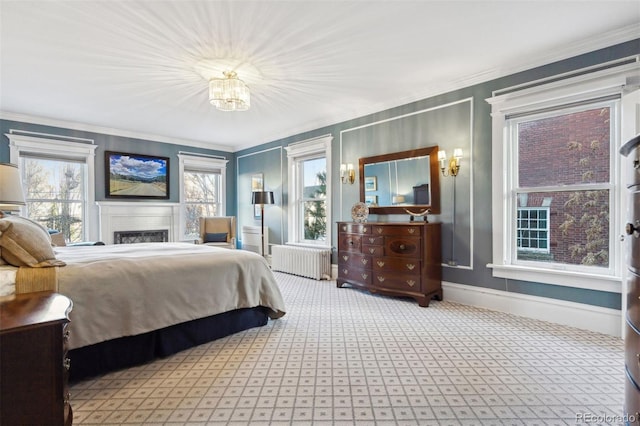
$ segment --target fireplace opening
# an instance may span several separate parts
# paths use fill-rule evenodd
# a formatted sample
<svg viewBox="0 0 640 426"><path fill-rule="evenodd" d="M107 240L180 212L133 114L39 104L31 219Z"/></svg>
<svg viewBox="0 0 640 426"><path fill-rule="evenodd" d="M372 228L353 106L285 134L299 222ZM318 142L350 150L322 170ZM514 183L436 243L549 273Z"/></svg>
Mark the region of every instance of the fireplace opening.
<svg viewBox="0 0 640 426"><path fill-rule="evenodd" d="M114 244L132 244L136 243L159 242L168 242L168 230L164 229L165 230L153 230L131 231L114 231Z"/></svg>

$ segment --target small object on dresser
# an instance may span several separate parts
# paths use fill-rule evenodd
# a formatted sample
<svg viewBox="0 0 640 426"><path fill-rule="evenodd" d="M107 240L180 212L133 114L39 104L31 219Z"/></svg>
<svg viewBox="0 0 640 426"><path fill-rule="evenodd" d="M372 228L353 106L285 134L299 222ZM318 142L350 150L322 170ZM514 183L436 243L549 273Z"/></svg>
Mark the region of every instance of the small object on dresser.
<svg viewBox="0 0 640 426"><path fill-rule="evenodd" d="M366 204L361 202L356 202L353 206L351 210L352 218L355 222L360 223L366 222L369 214L369 209Z"/></svg>
<svg viewBox="0 0 640 426"><path fill-rule="evenodd" d="M416 216L417 217L422 217L424 218L424 222L428 223L428 215L431 211L431 210L427 208L422 212L415 213L405 208L404 210L410 215L410 221L413 222Z"/></svg>

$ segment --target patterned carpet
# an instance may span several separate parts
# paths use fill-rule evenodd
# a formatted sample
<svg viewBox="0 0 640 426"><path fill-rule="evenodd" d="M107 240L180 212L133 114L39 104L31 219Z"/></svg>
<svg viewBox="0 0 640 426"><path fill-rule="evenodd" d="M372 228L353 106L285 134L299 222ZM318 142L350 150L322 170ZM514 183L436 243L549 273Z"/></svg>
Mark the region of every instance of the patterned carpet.
<svg viewBox="0 0 640 426"><path fill-rule="evenodd" d="M260 328L249 330L154 362L72 385L71 391L75 425L110 424L217 425L510 425L621 424L624 384L623 342L619 338L453 303L432 301L429 308L420 308L414 300L376 296L350 288L337 289L334 281L315 281L276 272L287 306L287 315Z"/></svg>

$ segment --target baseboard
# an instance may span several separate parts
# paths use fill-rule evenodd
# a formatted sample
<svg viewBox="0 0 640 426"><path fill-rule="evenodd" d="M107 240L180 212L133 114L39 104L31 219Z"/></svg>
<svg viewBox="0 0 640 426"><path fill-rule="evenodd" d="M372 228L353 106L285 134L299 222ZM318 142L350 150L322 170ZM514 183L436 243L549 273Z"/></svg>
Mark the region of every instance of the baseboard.
<svg viewBox="0 0 640 426"><path fill-rule="evenodd" d="M447 282L443 282L444 300L488 309L551 322L619 337L621 337L621 324L622 318L620 310L605 308L584 304L502 291Z"/></svg>
<svg viewBox="0 0 640 426"><path fill-rule="evenodd" d="M331 267L331 280L336 280L338 275L338 265L336 264L332 264Z"/></svg>

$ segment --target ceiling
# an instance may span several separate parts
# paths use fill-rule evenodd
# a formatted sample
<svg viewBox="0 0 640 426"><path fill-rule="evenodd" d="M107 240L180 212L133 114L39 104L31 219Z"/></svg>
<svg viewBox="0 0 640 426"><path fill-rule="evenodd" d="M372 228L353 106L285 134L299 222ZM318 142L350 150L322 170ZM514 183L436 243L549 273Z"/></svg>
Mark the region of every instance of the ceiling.
<svg viewBox="0 0 640 426"><path fill-rule="evenodd" d="M634 1L282 1L142 1L14 1L0 0L0 117L10 119L27 117L42 124L65 123L65 127L235 151L435 95L443 92L640 37L640 2ZM221 112L208 103L208 79L230 67L251 87L251 109L245 112Z"/></svg>

